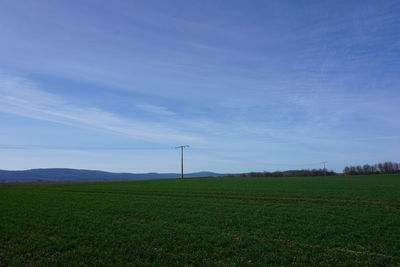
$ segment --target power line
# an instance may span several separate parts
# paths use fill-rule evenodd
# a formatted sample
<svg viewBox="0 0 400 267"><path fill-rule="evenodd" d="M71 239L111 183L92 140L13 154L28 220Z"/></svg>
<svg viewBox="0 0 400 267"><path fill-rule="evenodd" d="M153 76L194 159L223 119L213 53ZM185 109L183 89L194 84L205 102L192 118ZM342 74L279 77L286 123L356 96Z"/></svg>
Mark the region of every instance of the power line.
<svg viewBox="0 0 400 267"><path fill-rule="evenodd" d="M184 148L188 148L190 146L188 145L180 145L182 146L178 146L174 148L176 149L180 148L181 150L181 178L184 178Z"/></svg>
<svg viewBox="0 0 400 267"><path fill-rule="evenodd" d="M172 148L173 147L106 147L102 146L82 147L77 146L73 147L61 146L57 146L35 145L1 145L0 143L0 149L3 150L85 150L89 151L104 150L168 150Z"/></svg>
<svg viewBox="0 0 400 267"><path fill-rule="evenodd" d="M169 150L175 148L172 146L155 146L151 147L131 146L123 146L125 147L117 146L67 146L45 145L28 145L0 144L0 150L29 150L36 151L34 150L67 151L130 151L135 150L139 151L141 150L156 151ZM230 155L224 155L223 158L225 159L238 161L243 162L253 162L253 163L270 165L279 166L310 166L319 164L323 164L326 176L326 167L327 161L310 163L291 163L273 162L258 160L250 160L244 159L240 157L233 157ZM183 177L184 160L183 149L189 147L188 145L184 145L175 147L176 149L181 148L181 176ZM218 157L222 156L213 152L215 148L205 148L197 147L193 150L200 151L207 151L207 153L212 153Z"/></svg>

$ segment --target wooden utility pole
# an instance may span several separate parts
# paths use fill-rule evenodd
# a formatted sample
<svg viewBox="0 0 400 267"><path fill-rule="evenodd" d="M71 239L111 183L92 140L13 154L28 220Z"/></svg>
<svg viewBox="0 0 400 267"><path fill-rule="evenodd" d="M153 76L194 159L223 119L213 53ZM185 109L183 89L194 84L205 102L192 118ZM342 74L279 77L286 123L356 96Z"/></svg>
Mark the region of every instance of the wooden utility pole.
<svg viewBox="0 0 400 267"><path fill-rule="evenodd" d="M327 161L324 161L320 163L323 164L324 168L323 167L324 171L324 176L326 176L326 172L327 168L326 170L326 165L328 162Z"/></svg>
<svg viewBox="0 0 400 267"><path fill-rule="evenodd" d="M181 178L184 178L184 148L188 148L190 146L188 145L184 145L175 147L176 149L180 148L181 150Z"/></svg>

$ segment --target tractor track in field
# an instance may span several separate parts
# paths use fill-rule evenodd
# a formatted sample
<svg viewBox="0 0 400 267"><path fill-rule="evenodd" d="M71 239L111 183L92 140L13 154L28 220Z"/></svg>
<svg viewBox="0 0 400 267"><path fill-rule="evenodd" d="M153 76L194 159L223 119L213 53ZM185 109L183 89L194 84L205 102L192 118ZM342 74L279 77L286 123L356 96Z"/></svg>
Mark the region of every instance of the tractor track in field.
<svg viewBox="0 0 400 267"><path fill-rule="evenodd" d="M51 190L52 192L56 191L59 192L89 194L106 194L123 195L146 196L150 197L154 196L156 197L185 198L209 199L254 202L273 202L302 203L320 205L327 204L337 206L355 207L374 208L380 208L400 211L400 202L392 202L381 200L344 199L336 198L318 198L296 197L263 196L254 196L234 194L220 194L198 193L192 193L194 194L186 193L167 192L151 191L138 191L134 192L130 191L101 191L79 190Z"/></svg>

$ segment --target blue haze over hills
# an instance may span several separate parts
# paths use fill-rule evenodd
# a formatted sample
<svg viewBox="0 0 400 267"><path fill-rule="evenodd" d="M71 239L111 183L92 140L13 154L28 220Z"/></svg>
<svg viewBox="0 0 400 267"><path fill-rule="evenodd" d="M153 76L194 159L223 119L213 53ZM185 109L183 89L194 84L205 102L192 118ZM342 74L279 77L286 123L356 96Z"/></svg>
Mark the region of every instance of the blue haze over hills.
<svg viewBox="0 0 400 267"><path fill-rule="evenodd" d="M62 168L55 168L51 169L36 169L20 171L14 171L0 170L0 182L35 182L39 181L44 182L58 182L81 181L101 181L124 180L161 179L168 178L177 178L181 177L181 174L175 173L145 173L141 174L131 173L115 173L93 170L64 169ZM189 173L184 176L188 178L220 176L223 175L211 172L197 172L195 173Z"/></svg>

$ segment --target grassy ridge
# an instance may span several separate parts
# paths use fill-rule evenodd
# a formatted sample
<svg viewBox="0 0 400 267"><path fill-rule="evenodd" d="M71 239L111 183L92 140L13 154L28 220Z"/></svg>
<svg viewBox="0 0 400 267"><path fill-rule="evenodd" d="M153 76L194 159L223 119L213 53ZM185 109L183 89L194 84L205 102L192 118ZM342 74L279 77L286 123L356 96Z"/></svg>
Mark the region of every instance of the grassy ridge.
<svg viewBox="0 0 400 267"><path fill-rule="evenodd" d="M109 265L266 265L321 265L359 266L374 265L400 265L400 175L395 175L369 176L286 178L204 178L198 179L92 183L7 187L0 187L0 265Z"/></svg>

